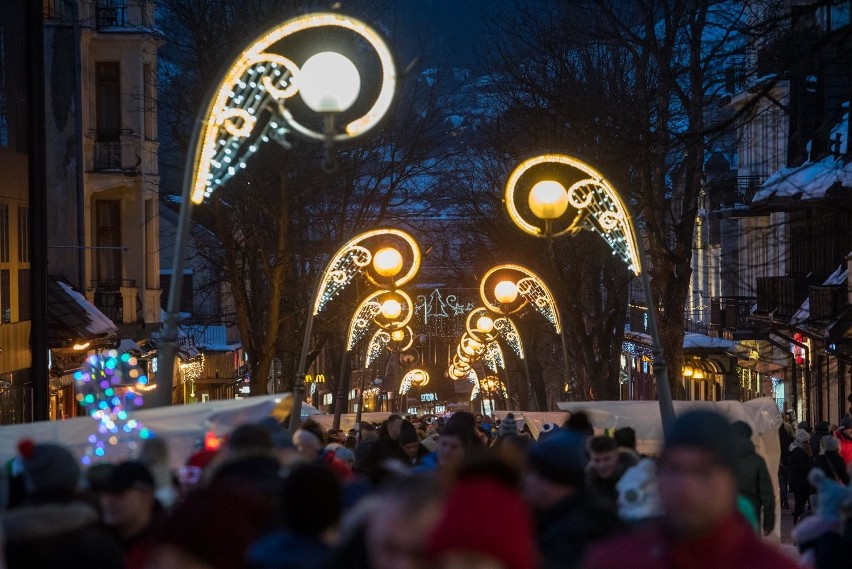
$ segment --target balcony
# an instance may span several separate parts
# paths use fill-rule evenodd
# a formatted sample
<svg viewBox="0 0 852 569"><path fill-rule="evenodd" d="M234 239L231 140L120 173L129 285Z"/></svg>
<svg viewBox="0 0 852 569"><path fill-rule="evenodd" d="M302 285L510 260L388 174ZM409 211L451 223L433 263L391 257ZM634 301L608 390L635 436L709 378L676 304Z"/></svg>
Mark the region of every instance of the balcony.
<svg viewBox="0 0 852 569"><path fill-rule="evenodd" d="M98 129L90 131L89 138L92 142L92 156L91 171L117 171L134 172L138 169L135 164L131 166L125 159L132 156L135 162L135 154L131 152L133 148L134 131L128 129Z"/></svg>
<svg viewBox="0 0 852 569"><path fill-rule="evenodd" d="M712 209L719 207L728 208L733 207L737 204L748 205L760 187L766 180L768 176L756 175L751 176L740 176L721 179L711 182L711 199Z"/></svg>
<svg viewBox="0 0 852 569"><path fill-rule="evenodd" d="M93 300L93 304L105 315L117 324L125 323L125 309L128 304L128 300L135 301L136 291L136 280L124 279L126 280L104 281L93 281L91 287L94 291ZM135 321L135 314L127 314L131 317L130 322ZM128 299L129 295L134 298Z"/></svg>
<svg viewBox="0 0 852 569"><path fill-rule="evenodd" d="M154 3L147 0L97 0L95 7L95 20L98 31L137 31L141 28L153 28Z"/></svg>
<svg viewBox="0 0 852 569"><path fill-rule="evenodd" d="M837 319L847 305L848 301L848 288L844 285L839 285L835 286L811 286L809 291L810 305L810 320L823 320L827 321Z"/></svg>
<svg viewBox="0 0 852 569"><path fill-rule="evenodd" d="M750 296L730 296L726 297L712 298L710 302L710 320L709 335L734 340L752 339L756 336L748 320L757 299Z"/></svg>
<svg viewBox="0 0 852 569"><path fill-rule="evenodd" d="M774 317L778 319L788 319L794 315L808 295L808 286L807 279L800 277L758 277L757 282L757 312L765 314L774 313Z"/></svg>

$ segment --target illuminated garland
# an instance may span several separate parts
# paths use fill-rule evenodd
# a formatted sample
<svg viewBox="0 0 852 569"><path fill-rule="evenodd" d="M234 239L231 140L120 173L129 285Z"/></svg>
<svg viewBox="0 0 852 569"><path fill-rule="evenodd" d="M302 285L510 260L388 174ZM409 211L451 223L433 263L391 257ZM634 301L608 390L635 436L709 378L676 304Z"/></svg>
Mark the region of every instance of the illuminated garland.
<svg viewBox="0 0 852 569"><path fill-rule="evenodd" d="M505 369L505 362L503 352L499 344L495 341L488 344L486 351L483 357L487 367L493 372L496 373L500 367Z"/></svg>
<svg viewBox="0 0 852 569"><path fill-rule="evenodd" d="M619 195L600 173L587 164L570 156L559 154L548 154L531 158L521 163L511 174L506 184L505 201L509 216L521 230L533 236L554 238L567 234L574 235L584 229L596 233L603 238L613 253L625 262L634 275L639 275L641 267L637 243L630 216ZM530 169L543 164L548 165L558 164L578 170L585 176L567 189L569 203L575 208L577 213L569 226L548 236L541 228L525 219L517 206L515 194L520 180ZM572 177L577 180L577 172L571 172Z"/></svg>
<svg viewBox="0 0 852 569"><path fill-rule="evenodd" d="M429 375L425 370L417 369L413 369L406 373L400 385L399 393L402 395L407 393L412 386L423 387L429 383Z"/></svg>
<svg viewBox="0 0 852 569"><path fill-rule="evenodd" d="M144 401L142 396L134 387L141 391L148 390L148 379L139 366L136 358L129 353L118 354L117 350L112 350L90 356L87 360L87 368L76 371L74 377L77 392L76 399L98 423L96 431L88 437L89 446L82 460L83 464L91 464L92 460L103 459L106 455L108 448L116 446L121 442L128 442L134 446L137 437L143 440L150 438L152 434L141 422L129 418L127 409L141 407ZM117 391L122 388L127 389L122 397Z"/></svg>
<svg viewBox="0 0 852 569"><path fill-rule="evenodd" d="M198 358L188 362L180 364L180 371L184 382L190 381L191 382L197 381L202 375L204 368L204 354L200 354Z"/></svg>

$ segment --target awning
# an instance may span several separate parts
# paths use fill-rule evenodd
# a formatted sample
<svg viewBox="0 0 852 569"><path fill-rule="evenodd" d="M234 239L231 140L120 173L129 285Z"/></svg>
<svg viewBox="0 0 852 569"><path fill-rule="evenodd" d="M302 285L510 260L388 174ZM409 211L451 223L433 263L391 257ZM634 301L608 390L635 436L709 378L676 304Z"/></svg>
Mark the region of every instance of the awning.
<svg viewBox="0 0 852 569"><path fill-rule="evenodd" d="M53 277L48 277L47 289L48 347L52 349L72 349L74 345L94 344L101 345L114 343L118 330L117 326L96 307L87 300L85 296L63 281Z"/></svg>

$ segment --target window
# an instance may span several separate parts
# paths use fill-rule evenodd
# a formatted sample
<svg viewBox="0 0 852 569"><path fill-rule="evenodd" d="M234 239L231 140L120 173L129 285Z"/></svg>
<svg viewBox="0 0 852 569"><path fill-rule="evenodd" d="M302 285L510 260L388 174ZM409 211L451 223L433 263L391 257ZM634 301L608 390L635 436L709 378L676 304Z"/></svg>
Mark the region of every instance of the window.
<svg viewBox="0 0 852 569"><path fill-rule="evenodd" d="M18 269L18 321L31 320L32 305L31 296L31 271L28 269Z"/></svg>
<svg viewBox="0 0 852 569"><path fill-rule="evenodd" d="M18 262L26 264L30 262L29 256L30 250L29 252L28 211L28 207L24 206L18 206L17 210L18 212Z"/></svg>
<svg viewBox="0 0 852 569"><path fill-rule="evenodd" d="M120 208L121 202L117 200L96 200L96 220L97 272L98 288L113 287L117 290L120 285L121 275L121 237Z"/></svg>
<svg viewBox="0 0 852 569"><path fill-rule="evenodd" d="M143 67L144 95L143 105L144 113L144 135L147 140L154 141L157 139L156 86L156 77L155 68L153 63L145 63Z"/></svg>
<svg viewBox="0 0 852 569"><path fill-rule="evenodd" d="M0 263L9 263L10 249L9 241L10 237L8 204L0 204Z"/></svg>
<svg viewBox="0 0 852 569"><path fill-rule="evenodd" d="M96 67L96 86L95 90L97 141L119 140L121 124L120 64L116 62L97 62Z"/></svg>

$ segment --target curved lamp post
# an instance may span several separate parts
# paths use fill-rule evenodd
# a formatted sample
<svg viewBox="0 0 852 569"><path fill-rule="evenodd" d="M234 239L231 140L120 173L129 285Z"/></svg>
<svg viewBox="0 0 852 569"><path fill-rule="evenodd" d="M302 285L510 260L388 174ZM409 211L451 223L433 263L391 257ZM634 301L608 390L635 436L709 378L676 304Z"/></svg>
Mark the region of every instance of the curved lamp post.
<svg viewBox="0 0 852 569"><path fill-rule="evenodd" d="M358 20L336 13L318 13L301 16L278 24L259 36L241 52L215 84L202 107L189 144L190 154L185 165L180 209L175 240L173 267L165 320L160 338L158 385L152 404L158 406L170 404L175 356L177 348L182 280L192 209L241 170L260 146L272 140L289 149L287 134L292 132L305 139L321 142L326 150L325 167L333 164L331 150L335 144L347 142L369 131L383 118L390 106L396 86L396 71L392 56L384 41L373 29ZM271 49L277 42L324 29L346 30L368 45L375 53L381 66L381 85L377 95L366 113L339 128L335 123L337 116L352 107L359 95L361 79L353 63L341 54L326 51L308 57L301 67L291 59ZM291 111L287 101L298 93L307 107L323 117L323 131L319 132L301 124Z"/></svg>
<svg viewBox="0 0 852 569"><path fill-rule="evenodd" d="M498 314L511 315L530 307L543 316L553 327L561 342L567 384L569 383L568 368L569 360L566 340L563 330L557 305L550 289L538 275L526 267L515 264L502 264L489 269L480 281L480 298L487 309ZM526 379L530 381L528 370Z"/></svg>
<svg viewBox="0 0 852 569"><path fill-rule="evenodd" d="M648 326L651 338L658 398L664 430L673 422L675 417L665 357L660 344L656 313L649 277L643 264L645 257L641 249L641 241L637 239L631 215L617 192L601 174L587 164L570 156L559 154L546 154L526 160L516 167L507 180L504 199L510 218L517 227L529 235L547 239L549 245L552 239L586 230L597 234L607 243L613 254L620 258L636 276L640 276L648 307ZM573 207L570 216L566 216L569 206Z"/></svg>
<svg viewBox="0 0 852 569"><path fill-rule="evenodd" d="M357 308L350 323L344 357L368 330L372 320L384 328L403 328L413 315L413 305L409 296L398 288L413 279L420 267L421 257L418 245L411 235L399 229L377 229L360 234L345 244L332 256L321 275L312 295L311 308L305 328L294 389L293 410L300 410L304 395L304 379L306 371L308 352L315 318L327 305L330 301L344 289L360 274L380 289L368 295ZM290 429L296 431L300 421L300 413L291 413ZM405 308L405 318L392 325L403 313ZM371 249L371 245L375 247L375 254Z"/></svg>
<svg viewBox="0 0 852 569"><path fill-rule="evenodd" d="M364 372L359 390L358 405L356 412L355 423L360 425L363 411L365 386L364 378L369 376L369 370L372 363L376 361L381 353L386 349L398 354L406 351L413 345L414 337L412 329L408 325L390 330L381 327L375 332L368 344L365 361ZM384 378L387 378L390 362L390 356L385 368Z"/></svg>
<svg viewBox="0 0 852 569"><path fill-rule="evenodd" d="M495 319L493 313L484 307L477 307L470 311L466 319L466 330L460 338L455 355L448 369L448 376L454 381L470 377L473 364L483 359L487 367L496 374L500 368L505 368L505 359L498 340L502 338L512 349L524 364L525 374L528 380L529 375L520 334L508 315L503 315Z"/></svg>

